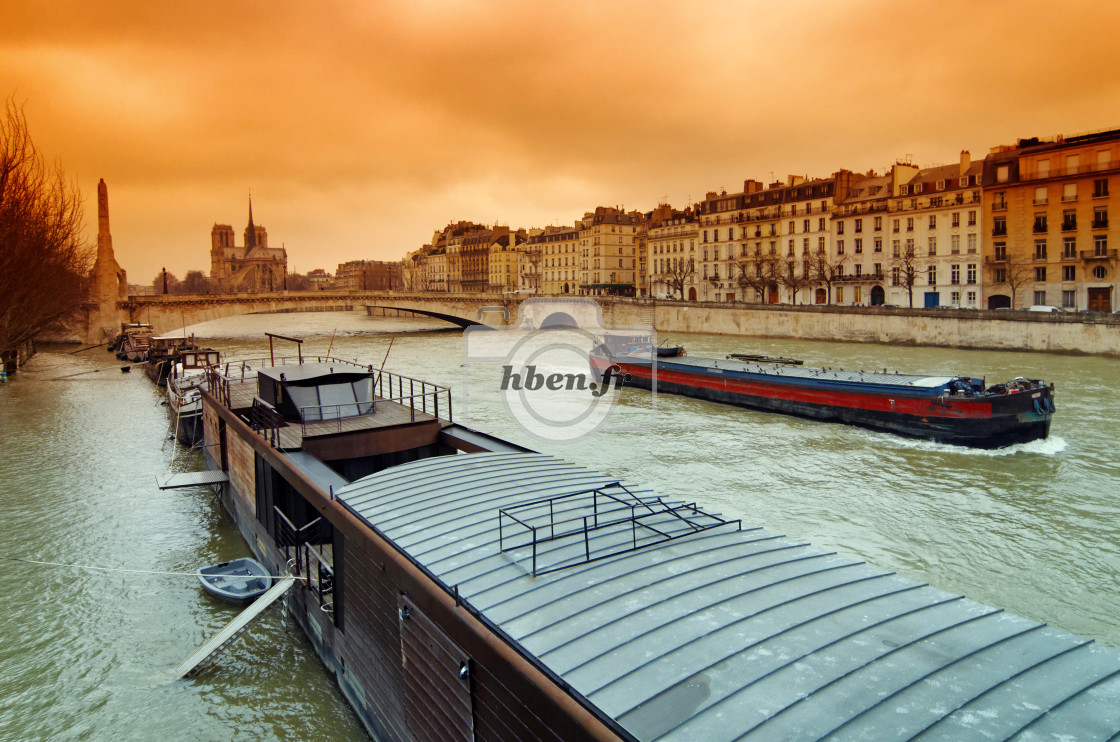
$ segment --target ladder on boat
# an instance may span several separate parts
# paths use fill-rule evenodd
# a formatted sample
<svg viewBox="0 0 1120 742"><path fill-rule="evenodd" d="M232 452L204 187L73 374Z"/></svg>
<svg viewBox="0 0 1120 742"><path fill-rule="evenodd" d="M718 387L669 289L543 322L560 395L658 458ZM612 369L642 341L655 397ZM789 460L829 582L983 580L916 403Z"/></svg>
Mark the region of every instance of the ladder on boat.
<svg viewBox="0 0 1120 742"><path fill-rule="evenodd" d="M193 674L208 664L215 656L235 642L250 626L264 615L295 583L295 578L290 575L278 579L277 583L261 596L218 633L213 636L177 667L174 672L174 679L179 679Z"/></svg>

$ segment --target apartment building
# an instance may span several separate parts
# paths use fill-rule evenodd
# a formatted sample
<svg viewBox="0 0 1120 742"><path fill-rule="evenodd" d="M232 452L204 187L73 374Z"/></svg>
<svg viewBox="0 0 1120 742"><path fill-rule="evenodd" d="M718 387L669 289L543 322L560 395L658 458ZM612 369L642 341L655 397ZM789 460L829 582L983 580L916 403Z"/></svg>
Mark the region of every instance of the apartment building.
<svg viewBox="0 0 1120 742"><path fill-rule="evenodd" d="M494 293L513 293L519 289L520 282L519 277L523 254L520 246L525 243L519 240L519 234L508 232L497 237L490 245L488 266L489 274L489 292Z"/></svg>
<svg viewBox="0 0 1120 742"><path fill-rule="evenodd" d="M702 300L740 300L754 303L783 301L805 303L814 300L819 263L831 254L833 237L831 219L834 202L844 198L858 179L851 171L841 170L828 179L810 179L794 175L765 187L757 180L745 180L743 192L738 194L710 193L700 205L700 253Z"/></svg>
<svg viewBox="0 0 1120 742"><path fill-rule="evenodd" d="M541 258L541 292L550 295L561 295L578 293L578 268L580 257L580 228L566 226L564 227L548 227L540 233L531 237L529 241L539 246Z"/></svg>
<svg viewBox="0 0 1120 742"><path fill-rule="evenodd" d="M990 308L1027 306L1031 304L1056 305L1064 309L1108 312L1117 308L1116 286L1118 281L1117 234L1108 212L1116 210L1113 194L1118 186L1117 171L1120 167L1120 130L1107 130L1065 137L1021 139L1015 144L994 147L983 163L983 226L991 241L983 253L986 273L985 302Z"/></svg>
<svg viewBox="0 0 1120 742"><path fill-rule="evenodd" d="M635 212L626 213L615 207L597 207L595 211L586 213L580 233L580 293L588 295L611 295L634 296L636 292L636 244L641 215Z"/></svg>
<svg viewBox="0 0 1120 742"><path fill-rule="evenodd" d="M644 250L639 249L639 267L640 293L661 297L669 296L697 302L700 294L700 271L697 246L699 230L699 221L697 215L691 207L678 211L665 203L650 213L645 231Z"/></svg>

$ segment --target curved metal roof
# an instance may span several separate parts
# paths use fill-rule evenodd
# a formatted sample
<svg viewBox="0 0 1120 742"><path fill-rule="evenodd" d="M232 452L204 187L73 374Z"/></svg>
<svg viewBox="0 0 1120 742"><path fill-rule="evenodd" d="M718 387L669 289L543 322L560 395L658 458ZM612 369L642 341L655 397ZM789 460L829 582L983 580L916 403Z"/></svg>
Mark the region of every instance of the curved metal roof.
<svg viewBox="0 0 1120 742"><path fill-rule="evenodd" d="M641 740L834 739L1108 739L1120 732L1120 652L763 529L725 525L674 540L660 540L649 533L689 528L676 513L649 514L642 526L602 527L538 545L543 559L577 565L532 577L526 542L511 537L518 529L499 514L500 509L540 526L550 497L555 508L615 483L610 477L544 454L483 453L430 458L395 467L356 481L335 493L355 514L380 531L532 655L630 733ZM650 490L627 486L620 498L648 502ZM581 514L572 510L551 522L578 522ZM609 556L628 540L644 547ZM580 561L581 554L609 554L598 561Z"/></svg>

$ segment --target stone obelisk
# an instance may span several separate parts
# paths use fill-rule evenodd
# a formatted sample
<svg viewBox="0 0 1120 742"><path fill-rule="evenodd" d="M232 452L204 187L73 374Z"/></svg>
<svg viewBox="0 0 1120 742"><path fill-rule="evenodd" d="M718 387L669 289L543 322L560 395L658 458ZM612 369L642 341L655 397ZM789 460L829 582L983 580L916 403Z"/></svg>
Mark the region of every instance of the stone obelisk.
<svg viewBox="0 0 1120 742"><path fill-rule="evenodd" d="M93 344L103 342L116 336L126 315L118 306L118 301L127 298L127 284L126 273L115 260L109 223L107 186L102 178L98 185L98 223L97 256L91 276L90 295L90 319L87 331L86 342Z"/></svg>

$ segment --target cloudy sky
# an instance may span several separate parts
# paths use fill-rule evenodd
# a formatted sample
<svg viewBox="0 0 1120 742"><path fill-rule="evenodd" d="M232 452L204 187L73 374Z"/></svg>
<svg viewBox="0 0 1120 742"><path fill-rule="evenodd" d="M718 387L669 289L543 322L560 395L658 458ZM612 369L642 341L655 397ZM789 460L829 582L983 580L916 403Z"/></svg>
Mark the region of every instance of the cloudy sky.
<svg viewBox="0 0 1120 742"><path fill-rule="evenodd" d="M290 268L302 272L356 258L395 259L427 242L436 228L458 219L523 227L568 224L599 204L648 210L664 199L679 208L713 190L740 191L744 180L883 168L899 157L924 165L956 162L962 148L981 158L991 146L1017 139L1120 126L1120 4L1108 2L833 0L740 0L736 2L438 0L378 1L195 0L191 3L22 0L5 4L0 31L0 93L23 105L36 144L77 182L87 197L88 237L95 239L97 180L108 182L114 247L132 282L150 282L162 265L181 276L189 269L209 270L209 233L214 222L233 224L240 240L252 191L255 221L267 227L271 246L286 246Z"/></svg>

